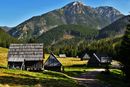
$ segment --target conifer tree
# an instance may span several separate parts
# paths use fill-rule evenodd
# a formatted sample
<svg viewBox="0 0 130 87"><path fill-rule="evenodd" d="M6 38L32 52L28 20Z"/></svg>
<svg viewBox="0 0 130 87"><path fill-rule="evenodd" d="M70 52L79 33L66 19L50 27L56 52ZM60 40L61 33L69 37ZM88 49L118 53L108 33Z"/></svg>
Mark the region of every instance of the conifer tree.
<svg viewBox="0 0 130 87"><path fill-rule="evenodd" d="M126 28L126 31L121 44L119 53L120 57L119 55L120 59L120 60L123 65L123 69L122 69L125 74L127 79L130 80L130 20L129 21L129 22ZM129 14L129 19L130 19L130 15Z"/></svg>

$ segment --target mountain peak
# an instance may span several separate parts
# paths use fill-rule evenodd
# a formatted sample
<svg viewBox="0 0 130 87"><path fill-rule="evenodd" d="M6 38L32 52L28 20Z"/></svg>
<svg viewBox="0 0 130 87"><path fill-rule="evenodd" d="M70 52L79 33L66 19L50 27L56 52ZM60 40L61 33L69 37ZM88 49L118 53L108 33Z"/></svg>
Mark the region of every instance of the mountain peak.
<svg viewBox="0 0 130 87"><path fill-rule="evenodd" d="M66 15L71 14L71 15L78 14L85 14L85 6L86 8L88 7L84 5L86 4L82 4L84 3L79 1L76 1L72 2L66 5L66 7L65 5L63 9L66 11L64 12L68 14Z"/></svg>
<svg viewBox="0 0 130 87"><path fill-rule="evenodd" d="M84 6L85 4L83 2L79 1L74 1L70 3L66 6Z"/></svg>
<svg viewBox="0 0 130 87"><path fill-rule="evenodd" d="M72 2L73 7L75 5L84 5L83 2L79 1L76 1Z"/></svg>

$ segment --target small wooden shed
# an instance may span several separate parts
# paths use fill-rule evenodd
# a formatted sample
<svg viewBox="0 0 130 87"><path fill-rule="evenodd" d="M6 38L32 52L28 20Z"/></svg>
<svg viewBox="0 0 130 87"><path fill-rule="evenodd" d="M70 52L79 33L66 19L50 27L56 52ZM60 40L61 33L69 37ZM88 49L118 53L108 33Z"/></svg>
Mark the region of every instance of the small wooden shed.
<svg viewBox="0 0 130 87"><path fill-rule="evenodd" d="M11 44L9 48L8 57L8 67L12 69L12 68L14 69L29 70L43 70L43 60L44 56L43 49L43 44L41 43L36 43L34 44Z"/></svg>
<svg viewBox="0 0 130 87"><path fill-rule="evenodd" d="M110 64L112 60L111 57L110 58L107 54L103 53L93 53L93 54L89 60L88 62L88 66L93 67L98 67L102 65L103 64Z"/></svg>
<svg viewBox="0 0 130 87"><path fill-rule="evenodd" d="M52 52L44 64L44 69L46 70L57 71L61 71L62 64L61 64L59 60L58 62L58 60L54 55Z"/></svg>

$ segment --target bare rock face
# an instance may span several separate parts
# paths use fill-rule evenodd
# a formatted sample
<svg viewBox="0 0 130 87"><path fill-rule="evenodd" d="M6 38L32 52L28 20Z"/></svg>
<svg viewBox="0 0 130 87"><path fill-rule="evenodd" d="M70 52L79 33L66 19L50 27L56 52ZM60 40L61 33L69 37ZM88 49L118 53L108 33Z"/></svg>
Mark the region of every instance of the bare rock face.
<svg viewBox="0 0 130 87"><path fill-rule="evenodd" d="M117 20L117 19L121 18L123 14L116 9L112 7L106 6L103 6L95 8L97 10L98 14L102 14L100 15L105 16L109 18L112 22Z"/></svg>

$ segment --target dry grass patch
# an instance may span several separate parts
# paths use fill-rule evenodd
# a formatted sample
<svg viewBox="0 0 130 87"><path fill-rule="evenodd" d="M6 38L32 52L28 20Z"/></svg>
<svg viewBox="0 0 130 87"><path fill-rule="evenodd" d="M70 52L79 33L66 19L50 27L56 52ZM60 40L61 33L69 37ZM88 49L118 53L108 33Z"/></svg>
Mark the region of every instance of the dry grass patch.
<svg viewBox="0 0 130 87"><path fill-rule="evenodd" d="M82 61L81 62L80 58L58 58L58 59L63 65L64 66L68 66L81 65L87 64L87 61L86 60Z"/></svg>
<svg viewBox="0 0 130 87"><path fill-rule="evenodd" d="M63 66L70 66L79 65L83 65L87 64L88 61L86 60L81 61L80 58L69 57L63 58L59 58L59 57L55 55L60 62L61 62ZM45 58L44 61L46 61L50 54L45 54Z"/></svg>
<svg viewBox="0 0 130 87"><path fill-rule="evenodd" d="M74 36L68 34L64 34L66 35L63 35L63 39L66 40L68 40L74 38Z"/></svg>
<svg viewBox="0 0 130 87"><path fill-rule="evenodd" d="M0 66L5 67L7 66L7 57L8 49L4 48L1 48L0 46Z"/></svg>

